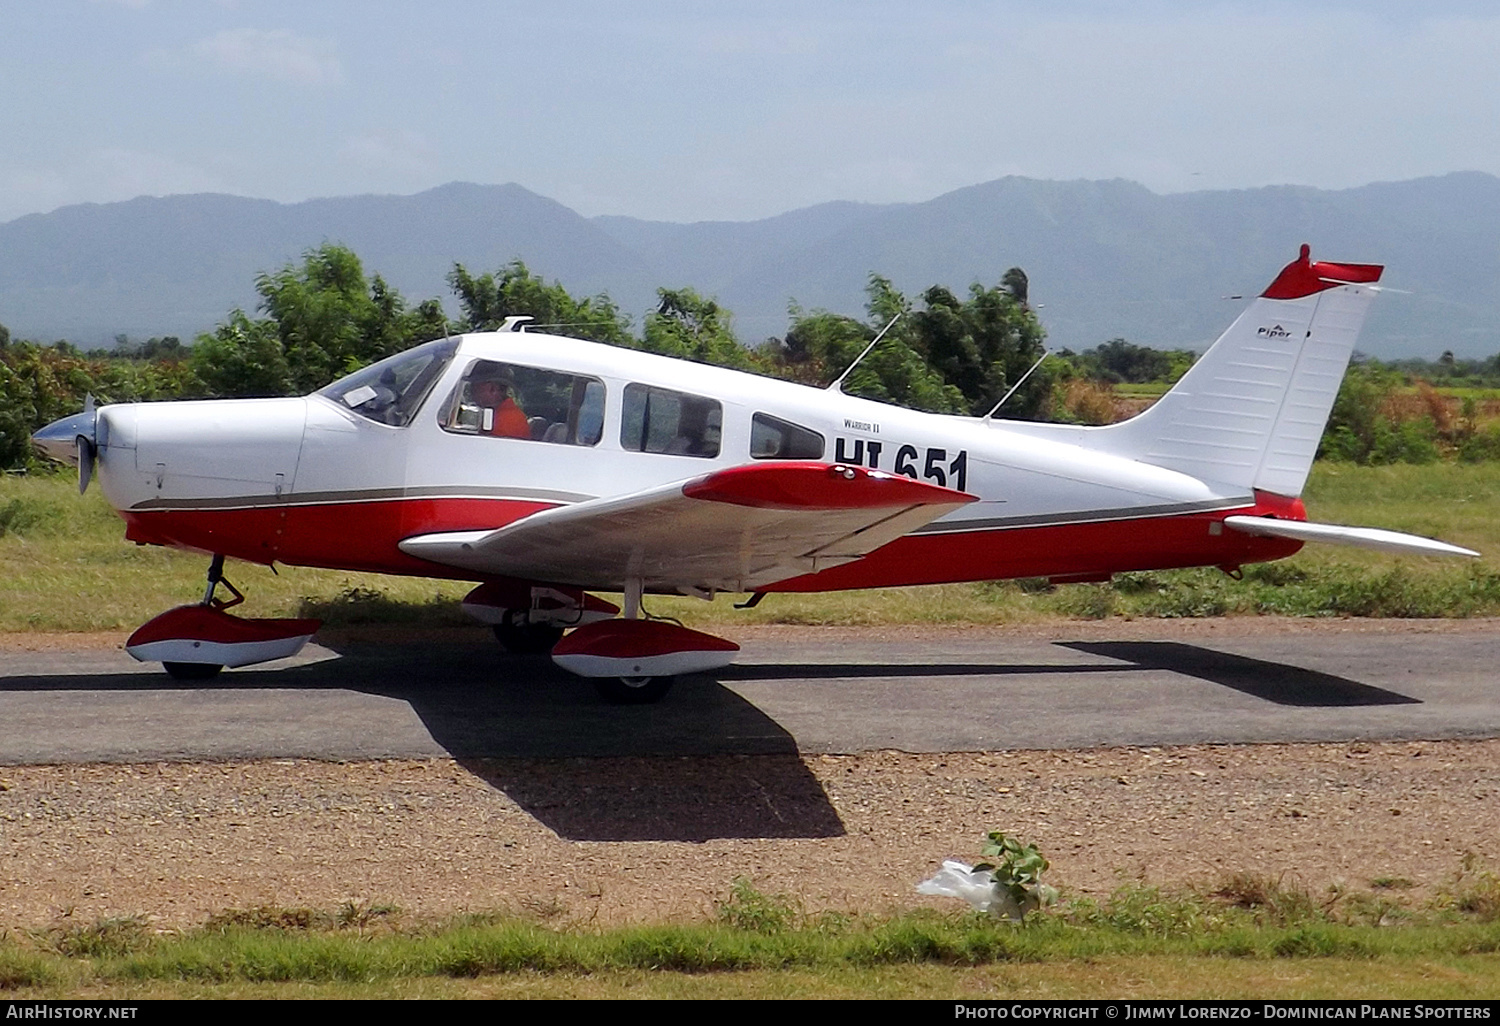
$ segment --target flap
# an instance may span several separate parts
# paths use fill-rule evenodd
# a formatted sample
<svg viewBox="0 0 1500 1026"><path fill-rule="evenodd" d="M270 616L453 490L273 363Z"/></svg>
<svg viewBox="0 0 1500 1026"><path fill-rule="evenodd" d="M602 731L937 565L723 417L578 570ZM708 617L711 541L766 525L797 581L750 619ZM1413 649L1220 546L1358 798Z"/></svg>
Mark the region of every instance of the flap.
<svg viewBox="0 0 1500 1026"><path fill-rule="evenodd" d="M695 593L748 591L777 581L852 561L976 498L969 494L870 469L817 462L777 462L745 465L619 497L607 497L541 511L497 530L438 533L410 537L399 544L406 554L462 569L603 590L621 590L628 579L641 578L647 591Z"/></svg>

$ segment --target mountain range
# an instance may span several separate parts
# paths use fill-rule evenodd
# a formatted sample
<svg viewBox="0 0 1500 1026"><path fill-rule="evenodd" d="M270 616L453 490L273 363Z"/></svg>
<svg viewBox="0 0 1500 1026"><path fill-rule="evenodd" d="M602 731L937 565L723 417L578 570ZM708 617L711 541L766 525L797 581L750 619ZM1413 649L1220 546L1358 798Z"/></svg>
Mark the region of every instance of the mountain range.
<svg viewBox="0 0 1500 1026"><path fill-rule="evenodd" d="M191 337L214 326L233 308L255 309L254 279L326 241L344 243L413 302L439 295L456 312L443 278L455 261L478 273L518 259L577 294L607 293L639 323L660 287L692 286L732 310L738 337L752 343L786 331L789 304L862 316L867 277L880 272L913 297L935 283L961 293L974 283L993 286L1012 265L1024 268L1051 347L1085 348L1116 337L1160 348L1204 348L1234 318L1241 304L1232 297L1255 295L1307 241L1316 259L1386 263L1389 294L1376 303L1359 347L1372 356L1481 357L1500 352L1500 178L1466 172L1334 191L1290 186L1159 195L1128 181L1048 181L1009 177L908 204L827 203L756 221L671 223L616 216L587 217L518 185L449 184L410 196L353 196L286 204L214 193L68 206L0 224L0 320L16 337L99 346L118 335Z"/></svg>

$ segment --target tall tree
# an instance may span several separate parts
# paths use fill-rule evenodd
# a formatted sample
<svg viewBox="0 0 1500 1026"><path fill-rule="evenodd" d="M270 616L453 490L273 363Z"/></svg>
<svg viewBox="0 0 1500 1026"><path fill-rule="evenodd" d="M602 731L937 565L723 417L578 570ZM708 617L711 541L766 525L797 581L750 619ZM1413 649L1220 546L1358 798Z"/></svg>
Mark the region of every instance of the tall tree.
<svg viewBox="0 0 1500 1026"><path fill-rule="evenodd" d="M1029 305L1029 277L1021 267L1012 267L1005 272L1000 281L1000 287L1010 294L1016 301L1024 306Z"/></svg>
<svg viewBox="0 0 1500 1026"><path fill-rule="evenodd" d="M659 305L646 319L641 347L650 352L704 363L741 369L752 369L755 362L750 352L735 339L730 323L730 314L713 299L704 297L692 288L670 289L657 289Z"/></svg>
<svg viewBox="0 0 1500 1026"><path fill-rule="evenodd" d="M274 321L267 319L251 320L242 310L235 310L214 332L200 334L192 348L189 363L210 395L225 397L269 397L293 394L296 389L290 364Z"/></svg>
<svg viewBox="0 0 1500 1026"><path fill-rule="evenodd" d="M350 249L331 243L306 251L300 264L289 264L275 272L261 274L255 282L265 317L253 320L238 309L213 332L198 336L190 362L213 395L225 396L261 396L312 391L349 372L447 332L447 322L440 303L433 298L413 308L378 273L368 280L360 260Z"/></svg>
<svg viewBox="0 0 1500 1026"><path fill-rule="evenodd" d="M488 331L498 329L509 316L530 316L536 327L553 329L560 333L614 345L634 346L628 320L606 294L583 298L574 297L558 282L548 283L542 276L534 275L522 261L516 260L497 271L474 276L461 264L455 263L447 278L450 288L459 301L463 313L459 330Z"/></svg>
<svg viewBox="0 0 1500 1026"><path fill-rule="evenodd" d="M802 380L830 380L852 361L867 342L898 313L902 315L879 344L848 377L843 388L846 392L924 410L983 415L1041 358L1044 334L1032 311L1003 286L988 288L975 284L963 301L945 286L933 285L922 294L920 310L883 275L871 274L867 289L868 324L820 312L808 316L793 307L793 323L784 341L773 351L784 374ZM1006 415L1028 417L1044 412L1050 403L1050 380L1045 372L1034 373L1011 400Z"/></svg>
<svg viewBox="0 0 1500 1026"><path fill-rule="evenodd" d="M908 314L912 303L885 277L873 273L866 288L868 323L819 310L808 315L794 305L791 311L793 322L781 344L767 349L781 375L812 384L828 384L849 367L865 348L898 313L903 316L845 378L841 386L844 393L932 412L958 413L964 410L963 394L932 367L914 344L917 336Z"/></svg>

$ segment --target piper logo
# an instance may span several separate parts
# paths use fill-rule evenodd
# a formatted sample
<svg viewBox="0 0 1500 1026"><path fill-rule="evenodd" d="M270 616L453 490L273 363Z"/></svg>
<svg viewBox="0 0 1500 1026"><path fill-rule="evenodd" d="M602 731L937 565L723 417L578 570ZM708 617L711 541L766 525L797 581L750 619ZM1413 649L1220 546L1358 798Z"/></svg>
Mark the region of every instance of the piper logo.
<svg viewBox="0 0 1500 1026"><path fill-rule="evenodd" d="M1273 339L1290 337L1290 332L1278 324L1272 327L1260 327L1257 331L1257 336L1264 338Z"/></svg>

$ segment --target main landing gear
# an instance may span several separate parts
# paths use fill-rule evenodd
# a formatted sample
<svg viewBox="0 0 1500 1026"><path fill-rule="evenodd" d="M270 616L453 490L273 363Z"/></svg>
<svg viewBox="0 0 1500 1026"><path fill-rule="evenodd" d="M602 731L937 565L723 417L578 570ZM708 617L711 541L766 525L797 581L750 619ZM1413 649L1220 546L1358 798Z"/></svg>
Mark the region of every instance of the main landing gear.
<svg viewBox="0 0 1500 1026"><path fill-rule="evenodd" d="M735 643L664 621L642 619L640 603L644 583L638 578L626 582L624 618L599 621L579 627L552 648L553 661L570 672L593 679L597 691L606 701L616 704L648 704L658 701L669 692L677 675L721 668L729 664L739 650Z"/></svg>
<svg viewBox="0 0 1500 1026"><path fill-rule="evenodd" d="M533 623L524 619L524 612L493 625L492 629L496 639L507 652L517 655L536 655L549 653L564 635L564 627L545 622Z"/></svg>
<svg viewBox="0 0 1500 1026"><path fill-rule="evenodd" d="M172 608L142 626L127 639L126 652L139 661L161 661L167 673L176 680L197 681L213 679L224 666L237 667L295 655L322 623L313 619L244 619L224 611L242 603L245 597L223 576L223 555L214 555L209 569L205 594L200 604ZM232 597L224 600L215 595L222 584Z"/></svg>
<svg viewBox="0 0 1500 1026"><path fill-rule="evenodd" d="M643 580L627 580L623 610L578 588L532 584L528 582L499 579L478 586L465 597L462 609L491 628L505 650L522 656L550 652L555 663L570 672L592 679L599 694L612 704L651 704L668 694L677 675L721 668L733 660L738 645L670 622L644 618L641 607Z"/></svg>
<svg viewBox="0 0 1500 1026"><path fill-rule="evenodd" d="M662 699L671 689L675 682L675 676L597 677L593 681L596 690L608 703L624 705L637 705L652 704Z"/></svg>
<svg viewBox="0 0 1500 1026"><path fill-rule="evenodd" d="M497 640L507 652L517 655L538 655L550 652L561 638L567 628L614 617L619 612L619 608L579 589L537 585L522 581L498 580L479 585L464 598L462 605L464 611L481 622L490 625Z"/></svg>

